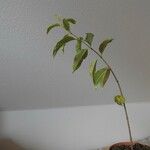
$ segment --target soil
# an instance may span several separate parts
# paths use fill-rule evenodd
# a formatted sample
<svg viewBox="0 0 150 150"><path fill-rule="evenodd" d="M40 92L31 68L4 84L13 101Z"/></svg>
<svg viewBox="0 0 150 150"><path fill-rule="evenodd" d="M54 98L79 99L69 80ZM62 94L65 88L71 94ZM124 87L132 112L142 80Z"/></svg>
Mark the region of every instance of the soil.
<svg viewBox="0 0 150 150"><path fill-rule="evenodd" d="M150 147L146 145L142 145L142 144L137 143L133 145L133 150L150 150ZM114 146L109 150L131 150L131 146L123 145L118 145L120 146L116 145Z"/></svg>

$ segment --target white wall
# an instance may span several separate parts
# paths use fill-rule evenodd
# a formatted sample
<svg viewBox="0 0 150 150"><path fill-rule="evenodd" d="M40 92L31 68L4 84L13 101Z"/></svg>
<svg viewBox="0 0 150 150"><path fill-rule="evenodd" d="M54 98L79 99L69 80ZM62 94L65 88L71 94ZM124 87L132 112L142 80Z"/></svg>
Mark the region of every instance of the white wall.
<svg viewBox="0 0 150 150"><path fill-rule="evenodd" d="M124 113L122 110L122 108L115 105L104 105L102 106L92 106L72 108L64 108L44 110L38 110L16 111L9 111L1 112L1 116L3 123L3 134L8 137L12 138L25 146L34 148L37 150L93 150L99 147L103 147L105 145L120 141L121 140L127 140L128 136L126 123L124 118ZM131 116L130 119L132 123L133 134L136 139L142 138L150 135L150 116L149 118L150 110L150 103L139 103L137 104L130 104L128 108L129 112Z"/></svg>
<svg viewBox="0 0 150 150"><path fill-rule="evenodd" d="M77 20L77 24L72 27L72 32L80 36L85 36L85 33L90 32L94 33L94 38L93 45L96 50L99 46L100 42L107 38L114 38L114 41L106 49L104 56L112 66L121 83L123 91L128 94L124 96L131 102L141 102L141 99L150 103L150 91L149 93L150 85L150 60L150 41L149 43L150 35L149 29L150 25L150 0L0 0L0 107L5 110L28 109L40 109L62 107L93 105L108 104L112 104L112 95L118 95L118 90L111 75L107 84L103 90L95 90L87 69L90 63L97 58L90 53L87 59L76 73L72 75L72 62L75 54L74 51L74 44L67 44L64 55L60 52L54 60L48 50L52 50L58 40L61 39L64 34L59 30L54 30L48 35L46 35L46 29L49 24L57 22L55 19L54 15L57 14L64 17L72 17ZM101 67L101 63L97 66Z"/></svg>

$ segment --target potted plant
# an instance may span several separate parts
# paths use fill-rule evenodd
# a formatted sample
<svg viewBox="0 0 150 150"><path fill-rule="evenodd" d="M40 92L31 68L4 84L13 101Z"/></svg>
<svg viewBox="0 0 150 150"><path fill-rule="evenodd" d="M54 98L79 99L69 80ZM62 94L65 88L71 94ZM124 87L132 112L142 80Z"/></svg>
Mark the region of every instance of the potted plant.
<svg viewBox="0 0 150 150"><path fill-rule="evenodd" d="M89 52L95 53L98 56L99 60L94 60L93 60L89 66L89 73L92 79L93 83L95 87L104 87L110 75L112 75L118 87L118 95L114 96L114 102L123 107L125 114L127 125L128 126L129 140L128 142L123 142L112 145L109 149L112 150L150 150L149 146L134 142L132 136L130 125L127 108L126 105L126 100L122 91L122 89L119 81L111 66L103 56L103 54L106 48L113 40L112 38L106 39L100 43L98 50L95 50L92 46L92 42L94 37L94 33L86 33L85 37L78 36L71 31L71 25L76 24L76 20L72 18L63 18L57 17L58 22L49 26L47 29L47 35L52 29L57 27L63 29L61 30L65 30L66 34L61 40L59 40L53 50L53 57L55 57L58 52L58 51L62 50L64 52L65 45L73 41L77 43L75 48L76 54L74 58L73 65L73 72L75 72L81 66L83 62L87 57ZM105 64L105 68L98 68L96 64L100 61ZM87 48L83 48L83 46L85 47Z"/></svg>

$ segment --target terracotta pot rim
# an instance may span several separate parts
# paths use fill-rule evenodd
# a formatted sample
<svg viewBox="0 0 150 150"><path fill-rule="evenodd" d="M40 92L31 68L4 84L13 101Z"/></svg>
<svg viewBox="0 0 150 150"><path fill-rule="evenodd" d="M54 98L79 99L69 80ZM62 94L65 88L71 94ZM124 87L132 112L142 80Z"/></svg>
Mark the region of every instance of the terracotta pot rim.
<svg viewBox="0 0 150 150"><path fill-rule="evenodd" d="M119 142L114 144L110 146L109 150L113 149L112 148L112 147L117 146L126 145L127 146L131 145L131 142L127 141L123 141L125 142ZM139 143L137 142L133 142L133 144Z"/></svg>

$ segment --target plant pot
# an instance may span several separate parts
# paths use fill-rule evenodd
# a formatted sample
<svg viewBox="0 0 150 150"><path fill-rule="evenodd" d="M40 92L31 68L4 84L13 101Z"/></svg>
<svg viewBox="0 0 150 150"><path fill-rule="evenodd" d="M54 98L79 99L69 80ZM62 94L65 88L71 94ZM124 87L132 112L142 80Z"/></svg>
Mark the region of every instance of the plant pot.
<svg viewBox="0 0 150 150"><path fill-rule="evenodd" d="M111 150L116 150L114 149L119 150L125 150L123 149L129 150L126 148L130 148L128 149L130 150L131 142L120 142L115 144L114 144L108 149ZM132 143L134 144L134 150L150 150L150 146L141 144L137 142Z"/></svg>
<svg viewBox="0 0 150 150"><path fill-rule="evenodd" d="M129 146L131 145L131 142L118 142L120 143L116 143L111 146L110 146L109 150L111 150L115 147L124 146L122 145ZM134 144L135 144L135 143L134 142Z"/></svg>

